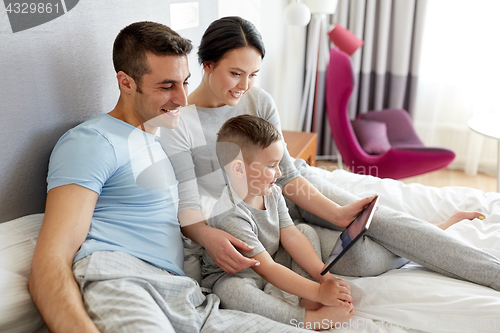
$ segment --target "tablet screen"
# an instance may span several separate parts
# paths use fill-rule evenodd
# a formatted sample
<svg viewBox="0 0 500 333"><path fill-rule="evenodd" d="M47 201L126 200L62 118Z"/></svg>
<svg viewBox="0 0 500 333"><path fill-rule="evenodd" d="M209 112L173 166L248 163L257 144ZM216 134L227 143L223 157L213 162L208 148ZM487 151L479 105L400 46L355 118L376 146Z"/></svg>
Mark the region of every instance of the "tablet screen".
<svg viewBox="0 0 500 333"><path fill-rule="evenodd" d="M334 247L321 273L323 276L332 267L334 263L338 261L343 255L362 235L369 227L370 224L377 205L379 196L376 196L372 201L351 223L341 234Z"/></svg>

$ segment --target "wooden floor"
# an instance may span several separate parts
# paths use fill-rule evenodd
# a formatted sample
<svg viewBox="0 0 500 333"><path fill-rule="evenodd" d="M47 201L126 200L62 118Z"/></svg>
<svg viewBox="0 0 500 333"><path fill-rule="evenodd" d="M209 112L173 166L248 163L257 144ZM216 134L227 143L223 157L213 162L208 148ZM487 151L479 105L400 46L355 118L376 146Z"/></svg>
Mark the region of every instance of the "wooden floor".
<svg viewBox="0 0 500 333"><path fill-rule="evenodd" d="M438 187L451 186L462 186L475 188L487 192L493 192L497 191L497 181L496 177L491 176L479 173L475 176L466 175L463 171L459 170L444 169L413 177L401 179L404 183L420 183L426 185ZM338 168L337 163L329 161L319 160L317 162L317 166L333 170Z"/></svg>

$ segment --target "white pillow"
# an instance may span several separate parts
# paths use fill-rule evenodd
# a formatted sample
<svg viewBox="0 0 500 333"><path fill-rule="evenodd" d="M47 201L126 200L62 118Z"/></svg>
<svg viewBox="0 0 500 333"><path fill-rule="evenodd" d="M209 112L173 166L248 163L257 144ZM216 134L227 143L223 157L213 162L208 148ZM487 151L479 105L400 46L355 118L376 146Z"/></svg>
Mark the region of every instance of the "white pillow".
<svg viewBox="0 0 500 333"><path fill-rule="evenodd" d="M39 231L43 218L43 214L35 214L16 219L8 222L0 223L0 332L48 332L48 331L32 300L28 290L28 279L30 272L31 261Z"/></svg>
<svg viewBox="0 0 500 333"><path fill-rule="evenodd" d="M44 333L48 331L42 319L29 294L28 283L32 258L44 214L35 214L22 217L8 222L0 223L0 332ZM184 269L187 275L199 281L201 280L201 272L199 259L201 250L197 244L185 248L185 258Z"/></svg>

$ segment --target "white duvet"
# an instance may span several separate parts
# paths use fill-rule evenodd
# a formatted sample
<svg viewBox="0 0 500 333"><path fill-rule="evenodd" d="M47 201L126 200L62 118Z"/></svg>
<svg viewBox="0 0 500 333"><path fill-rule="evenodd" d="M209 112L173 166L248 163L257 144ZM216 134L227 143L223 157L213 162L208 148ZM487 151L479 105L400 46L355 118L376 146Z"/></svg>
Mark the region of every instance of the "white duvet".
<svg viewBox="0 0 500 333"><path fill-rule="evenodd" d="M341 332L467 332L500 332L500 293L493 289L446 277L428 270L415 263L410 263L400 269L390 271L377 277L361 278L342 277L350 283L357 315L348 323ZM500 258L500 193L484 193L478 190L462 187L451 187L437 188L415 184L406 185L399 181L352 174L341 170L330 172L317 170L322 176L361 197L367 196L377 193L381 195L381 204L405 212L432 223L441 222L458 210L478 210L487 216L485 220L462 221L449 228L447 232L460 239Z"/></svg>
<svg viewBox="0 0 500 333"><path fill-rule="evenodd" d="M332 332L384 333L415 332L467 332L500 332L500 293L489 288L445 277L427 270L421 266L411 263L398 270L394 270L377 277L361 278L344 277L350 284L356 310L356 316L341 329ZM352 174L341 170L330 172L317 169L321 176L362 197L378 193L381 197L381 204L406 212L431 223L439 223L458 210L477 210L486 215L486 220L463 221L449 228L447 232L500 258L500 193L484 193L466 187L446 187L440 189L416 184L406 185L402 182ZM27 283L30 261L42 216L39 214L0 224L0 332L32 332L36 330L45 331L40 318L28 294Z"/></svg>

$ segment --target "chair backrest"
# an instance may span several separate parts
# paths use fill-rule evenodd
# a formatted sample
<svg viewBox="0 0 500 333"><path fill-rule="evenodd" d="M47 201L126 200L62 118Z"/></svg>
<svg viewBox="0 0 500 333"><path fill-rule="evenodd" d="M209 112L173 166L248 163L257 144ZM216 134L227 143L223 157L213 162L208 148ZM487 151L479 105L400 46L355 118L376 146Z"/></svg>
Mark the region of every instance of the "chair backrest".
<svg viewBox="0 0 500 333"><path fill-rule="evenodd" d="M355 135L348 112L348 104L355 82L350 59L348 55L335 47L330 50L330 59L326 74L326 105L327 113L333 137L335 141L337 148L342 156L345 163L349 166L353 160L357 160L356 156L369 157L360 145Z"/></svg>

